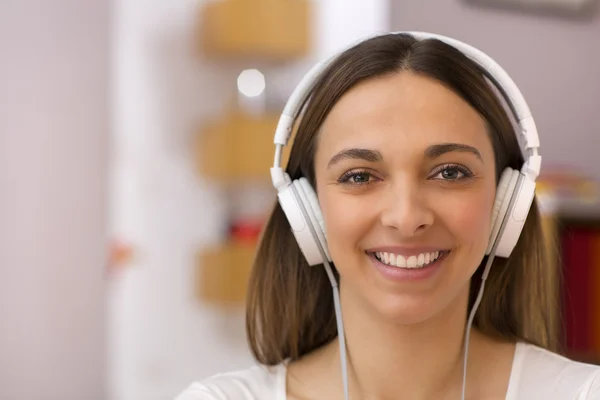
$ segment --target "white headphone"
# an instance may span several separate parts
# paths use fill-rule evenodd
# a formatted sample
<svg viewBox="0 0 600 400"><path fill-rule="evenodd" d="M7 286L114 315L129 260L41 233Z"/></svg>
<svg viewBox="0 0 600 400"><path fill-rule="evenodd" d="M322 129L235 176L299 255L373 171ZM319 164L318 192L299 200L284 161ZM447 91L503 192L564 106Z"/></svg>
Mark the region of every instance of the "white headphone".
<svg viewBox="0 0 600 400"><path fill-rule="evenodd" d="M495 255L501 257L509 257L517 242L534 199L536 181L541 167L541 157L538 153L539 141L537 129L529 108L519 89L506 72L490 57L478 49L452 38L428 32L395 32L395 34L411 34L416 40L437 39L454 47L480 65L487 78L491 80L504 96L516 119L523 144L522 149L525 162L520 172L507 167L503 172L499 181L492 216L492 229L486 254L487 256L495 246ZM295 116L297 115L303 99L307 95L322 72L336 59L337 55L315 65L304 77L292 93L280 117L274 139L276 147L274 165L271 170L273 184L277 190L279 202L289 222L298 244L310 266L322 264L325 259L331 261L328 251L325 228L318 200L315 192L305 177L293 181L281 167L282 147L286 146L291 134Z"/></svg>

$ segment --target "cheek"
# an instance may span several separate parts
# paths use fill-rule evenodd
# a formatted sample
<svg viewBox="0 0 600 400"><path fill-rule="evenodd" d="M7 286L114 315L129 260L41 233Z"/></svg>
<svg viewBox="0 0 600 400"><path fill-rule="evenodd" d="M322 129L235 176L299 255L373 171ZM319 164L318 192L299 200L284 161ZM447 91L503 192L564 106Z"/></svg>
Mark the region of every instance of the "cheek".
<svg viewBox="0 0 600 400"><path fill-rule="evenodd" d="M477 251L484 251L487 245L491 228L491 215L494 199L487 191L480 193L473 193L466 197L454 202L450 207L445 207L437 215L443 215L443 219L446 225L453 235L460 243L464 247L473 248Z"/></svg>
<svg viewBox="0 0 600 400"><path fill-rule="evenodd" d="M339 233L346 232L350 233L357 227L355 227L357 219L355 215L352 215L352 205L337 196L325 191L319 196L319 201L329 241L333 239L339 239L345 237Z"/></svg>
<svg viewBox="0 0 600 400"><path fill-rule="evenodd" d="M355 249L359 252L359 245L360 241L366 234L372 225L373 217L368 214L371 210L365 209L364 204L357 198L350 196L344 196L331 190L329 192L326 188L320 191L319 200L327 234L328 247L334 260L350 255L349 249Z"/></svg>

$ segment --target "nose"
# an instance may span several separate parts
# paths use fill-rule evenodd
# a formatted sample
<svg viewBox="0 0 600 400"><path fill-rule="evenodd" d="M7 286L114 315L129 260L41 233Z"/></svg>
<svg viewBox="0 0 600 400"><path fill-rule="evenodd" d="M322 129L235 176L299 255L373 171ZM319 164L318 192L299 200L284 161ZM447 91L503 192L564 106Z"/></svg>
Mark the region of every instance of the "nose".
<svg viewBox="0 0 600 400"><path fill-rule="evenodd" d="M395 229L397 233L403 237L412 237L417 236L428 230L428 229L434 222L434 212L429 206L428 200L424 190L420 188L418 182L410 183L406 182L402 184L393 184L386 188L385 193L382 193L382 202L380 218L382 223L385 227Z"/></svg>

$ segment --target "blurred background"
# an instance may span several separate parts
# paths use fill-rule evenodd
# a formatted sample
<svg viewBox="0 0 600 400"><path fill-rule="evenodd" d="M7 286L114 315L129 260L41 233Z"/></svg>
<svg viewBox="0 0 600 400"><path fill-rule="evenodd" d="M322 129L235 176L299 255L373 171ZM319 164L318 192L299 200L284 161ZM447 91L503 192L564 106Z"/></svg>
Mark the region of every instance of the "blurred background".
<svg viewBox="0 0 600 400"><path fill-rule="evenodd" d="M561 270L561 327L566 352L577 358L600 363L600 218L598 182L600 178L600 21L595 0L219 0L112 0L2 0L0 10L0 400L170 400L193 381L218 372L249 366L252 362L244 337L244 289L258 233L276 195L267 176L273 153L272 136L281 109L294 86L313 63L368 35L393 30L425 30L452 36L476 46L494 57L520 86L534 114L541 135L544 174L538 187L548 232L558 245L553 260Z"/></svg>

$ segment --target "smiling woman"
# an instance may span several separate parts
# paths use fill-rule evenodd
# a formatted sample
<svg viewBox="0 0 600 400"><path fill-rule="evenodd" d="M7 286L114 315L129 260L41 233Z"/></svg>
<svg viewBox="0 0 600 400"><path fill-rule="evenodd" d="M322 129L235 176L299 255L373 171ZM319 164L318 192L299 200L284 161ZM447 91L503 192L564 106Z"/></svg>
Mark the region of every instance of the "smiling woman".
<svg viewBox="0 0 600 400"><path fill-rule="evenodd" d="M435 38L418 39L408 34L387 34L367 40L340 54L321 72L302 100L303 112L295 116L299 123L285 175L275 166L272 172L280 198L263 233L249 287L247 322L250 347L261 366L219 375L193 385L179 399L377 399L593 399L600 397L600 368L574 362L557 355L557 328L552 322L559 303L553 282L556 274L545 261L544 240L533 189L539 166L535 126L522 103L513 110L522 126L528 150L524 157L509 117L484 76L484 68L447 43ZM309 229L311 244L302 236Z"/></svg>

